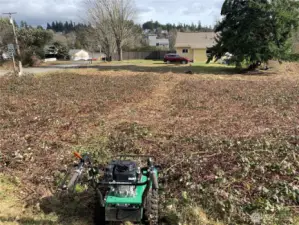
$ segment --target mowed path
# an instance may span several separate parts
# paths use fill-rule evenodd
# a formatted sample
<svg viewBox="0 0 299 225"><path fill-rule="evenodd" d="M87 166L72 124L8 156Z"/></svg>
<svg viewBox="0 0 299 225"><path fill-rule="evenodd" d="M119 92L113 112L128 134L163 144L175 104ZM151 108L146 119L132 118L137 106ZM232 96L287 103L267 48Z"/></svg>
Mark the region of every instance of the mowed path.
<svg viewBox="0 0 299 225"><path fill-rule="evenodd" d="M165 119L171 108L171 98L170 98L172 91L179 82L186 78L171 74L167 74L163 75L159 74L160 75L156 75L157 83L152 93L146 98L142 101L138 103L129 103L124 106L123 105L110 112L107 118L110 124L116 125L122 122L134 122L143 124L151 126L161 124Z"/></svg>

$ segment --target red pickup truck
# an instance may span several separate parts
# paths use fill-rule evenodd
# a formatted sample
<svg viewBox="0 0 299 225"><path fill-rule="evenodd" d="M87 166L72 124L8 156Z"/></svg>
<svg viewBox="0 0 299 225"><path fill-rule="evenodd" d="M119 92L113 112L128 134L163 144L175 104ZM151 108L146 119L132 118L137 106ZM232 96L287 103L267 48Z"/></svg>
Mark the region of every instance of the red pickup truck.
<svg viewBox="0 0 299 225"><path fill-rule="evenodd" d="M164 62L168 64L173 62L178 63L186 64L190 62L193 62L193 60L191 60L185 57L180 56L177 54L172 53L170 54L166 54L164 57Z"/></svg>

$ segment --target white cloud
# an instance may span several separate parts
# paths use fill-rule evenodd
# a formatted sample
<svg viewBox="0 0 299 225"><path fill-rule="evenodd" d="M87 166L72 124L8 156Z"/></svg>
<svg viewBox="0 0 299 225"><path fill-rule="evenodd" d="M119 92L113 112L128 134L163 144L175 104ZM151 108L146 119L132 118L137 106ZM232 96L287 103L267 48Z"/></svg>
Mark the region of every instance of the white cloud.
<svg viewBox="0 0 299 225"><path fill-rule="evenodd" d="M80 14L80 10L81 0L14 0L0 0L0 13L7 12L17 12L17 14L12 16L16 19L19 23L19 21L23 20L30 24L35 25L46 25L47 22L51 22L56 20L60 21L72 20L76 22L81 21Z"/></svg>
<svg viewBox="0 0 299 225"><path fill-rule="evenodd" d="M140 22L144 22L150 20L158 21L162 23L192 23L190 22L196 23L200 20L203 25L214 25L215 21L220 17L220 12L222 4L224 0L185 0L181 1L175 0L137 0L137 5L144 8L147 7L151 7L154 9L149 13L141 13Z"/></svg>
<svg viewBox="0 0 299 225"><path fill-rule="evenodd" d="M205 25L213 25L215 21L220 15L220 9L224 0L185 0L181 1L175 0L135 0L137 6L139 10L138 22L143 23L150 20L158 21L161 23L189 23L193 22L196 23L200 20ZM7 12L17 12L18 14L14 16L17 21L24 20L33 25L46 25L47 22L51 22L56 20L61 21L71 20L77 22L82 21L84 17L84 9L83 0L0 0L0 13Z"/></svg>

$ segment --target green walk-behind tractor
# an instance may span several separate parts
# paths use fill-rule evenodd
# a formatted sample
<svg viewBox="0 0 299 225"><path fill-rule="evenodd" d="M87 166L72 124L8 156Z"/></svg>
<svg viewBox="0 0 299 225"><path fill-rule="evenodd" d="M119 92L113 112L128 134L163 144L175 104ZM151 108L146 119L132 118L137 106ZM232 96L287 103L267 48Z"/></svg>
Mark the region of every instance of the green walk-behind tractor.
<svg viewBox="0 0 299 225"><path fill-rule="evenodd" d="M66 182L67 178L61 186L62 190L69 191L73 189L80 180L80 178L84 173L88 174L88 183L94 188L96 195L96 203L94 213L94 221L96 225L115 224L126 222L141 224L158 225L158 213L159 201L158 190L159 186L158 181L158 171L160 167L154 164L154 157L150 156L126 155L118 156L117 159L113 160L101 171L98 166L94 166L88 154L82 155L75 153L75 156L80 160L70 177L70 181ZM142 160L145 165L142 168ZM143 159L147 159L145 164Z"/></svg>

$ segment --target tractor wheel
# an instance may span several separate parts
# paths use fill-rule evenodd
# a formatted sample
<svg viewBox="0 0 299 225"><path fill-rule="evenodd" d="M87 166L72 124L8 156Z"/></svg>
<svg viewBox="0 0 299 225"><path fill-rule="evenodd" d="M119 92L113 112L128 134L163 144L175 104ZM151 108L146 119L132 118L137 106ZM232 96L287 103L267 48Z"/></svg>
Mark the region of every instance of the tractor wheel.
<svg viewBox="0 0 299 225"><path fill-rule="evenodd" d="M146 206L144 214L145 218L145 223L148 225L158 225L159 213L159 199L158 190L156 190L150 189L148 195L146 199Z"/></svg>
<svg viewBox="0 0 299 225"><path fill-rule="evenodd" d="M103 207L102 206L98 200L98 199L95 200L94 217L94 225L102 225L106 224L105 217L105 208Z"/></svg>

